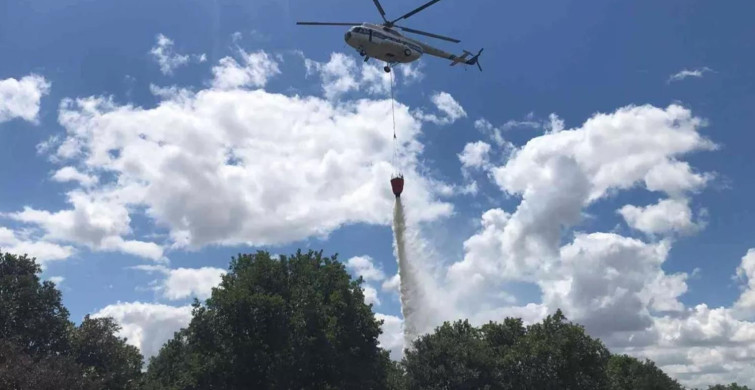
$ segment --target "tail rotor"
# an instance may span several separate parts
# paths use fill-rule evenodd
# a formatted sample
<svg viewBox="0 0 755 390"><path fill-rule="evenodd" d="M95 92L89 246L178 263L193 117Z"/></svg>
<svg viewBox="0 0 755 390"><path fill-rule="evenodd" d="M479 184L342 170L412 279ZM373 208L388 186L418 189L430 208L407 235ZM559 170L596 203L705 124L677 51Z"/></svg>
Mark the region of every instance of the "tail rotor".
<svg viewBox="0 0 755 390"><path fill-rule="evenodd" d="M479 58L484 49L485 48L481 48L478 53L467 61L466 64L471 65L477 65L480 71L482 71L482 68L479 61Z"/></svg>

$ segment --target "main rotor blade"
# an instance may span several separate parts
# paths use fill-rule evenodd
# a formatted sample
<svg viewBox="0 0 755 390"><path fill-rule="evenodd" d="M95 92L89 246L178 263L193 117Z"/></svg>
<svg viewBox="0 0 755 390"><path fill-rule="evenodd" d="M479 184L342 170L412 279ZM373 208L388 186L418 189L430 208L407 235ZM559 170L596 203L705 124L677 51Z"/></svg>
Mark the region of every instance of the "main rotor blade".
<svg viewBox="0 0 755 390"><path fill-rule="evenodd" d="M360 25L363 23L343 23L337 22L333 23L325 22L298 22L295 24L300 25L312 25L333 26L351 26Z"/></svg>
<svg viewBox="0 0 755 390"><path fill-rule="evenodd" d="M382 18L387 22L389 21L385 18L385 12L382 6L379 1L380 0L373 0L374 3L378 9L379 13L380 13Z"/></svg>
<svg viewBox="0 0 755 390"><path fill-rule="evenodd" d="M404 31L410 32L427 36L435 38L453 42L458 43L461 41L457 39L444 36L423 31L404 27L398 26L393 26L399 28Z"/></svg>
<svg viewBox="0 0 755 390"><path fill-rule="evenodd" d="M390 22L392 24L399 20L408 18L413 15L436 3L441 0L432 0L427 3L404 15Z"/></svg>

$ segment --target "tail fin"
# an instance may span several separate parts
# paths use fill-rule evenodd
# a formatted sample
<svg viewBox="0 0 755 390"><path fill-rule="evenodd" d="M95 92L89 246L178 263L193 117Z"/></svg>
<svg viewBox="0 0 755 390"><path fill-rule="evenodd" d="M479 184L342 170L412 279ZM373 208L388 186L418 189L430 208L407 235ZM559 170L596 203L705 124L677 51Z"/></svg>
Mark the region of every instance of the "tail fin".
<svg viewBox="0 0 755 390"><path fill-rule="evenodd" d="M481 64L480 66L479 58L484 49L485 48L481 48L478 53L464 63L468 64L466 65L477 65L480 71L482 71ZM472 54L464 50L465 54Z"/></svg>

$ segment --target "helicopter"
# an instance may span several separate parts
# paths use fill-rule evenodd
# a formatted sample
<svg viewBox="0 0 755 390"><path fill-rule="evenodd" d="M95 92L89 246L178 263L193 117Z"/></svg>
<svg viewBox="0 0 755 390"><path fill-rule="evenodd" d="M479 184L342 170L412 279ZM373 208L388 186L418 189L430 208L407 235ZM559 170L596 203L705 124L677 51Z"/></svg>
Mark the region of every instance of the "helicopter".
<svg viewBox="0 0 755 390"><path fill-rule="evenodd" d="M384 70L389 73L394 65L401 63L410 63L417 60L424 54L451 60L450 66L454 66L460 63L468 65L477 65L481 72L483 70L478 60L483 48L476 55L464 49L462 54L457 56L401 34L396 29L456 43L461 40L410 28L394 24L403 19L407 19L441 0L432 0L394 20L387 20L385 12L379 0L373 0L384 22L383 24L363 23L297 22L297 25L324 26L352 26L345 34L344 38L347 44L356 50L366 63L371 58L386 62Z"/></svg>

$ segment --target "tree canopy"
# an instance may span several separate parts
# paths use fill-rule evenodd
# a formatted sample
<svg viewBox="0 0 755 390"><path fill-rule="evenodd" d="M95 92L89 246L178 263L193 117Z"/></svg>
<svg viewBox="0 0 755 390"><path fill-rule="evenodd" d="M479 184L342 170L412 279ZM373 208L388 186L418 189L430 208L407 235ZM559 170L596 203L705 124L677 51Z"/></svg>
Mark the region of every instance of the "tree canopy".
<svg viewBox="0 0 755 390"><path fill-rule="evenodd" d="M116 337L119 327L111 318L92 319L87 316L77 328L69 319L69 312L62 304L60 292L51 281L40 282L38 275L41 270L35 259L6 253L0 253L0 389L115 389L139 389L141 378L142 357L137 348L126 344L126 340Z"/></svg>
<svg viewBox="0 0 755 390"><path fill-rule="evenodd" d="M170 389L219 388L227 389L261 388L342 388L381 389L386 387L386 372L390 365L387 352L377 346L381 323L375 319L370 306L365 304L360 279L352 281L344 266L334 257L324 257L321 252L298 253L273 259L267 252L239 256L232 260L229 271L204 305L196 301L190 326L176 334L150 362L148 376L150 387Z"/></svg>
<svg viewBox="0 0 755 390"><path fill-rule="evenodd" d="M433 333L419 338L407 353L404 362L407 378L408 387L414 389L519 389L527 388L548 389L605 389L608 381L605 369L610 354L600 341L589 338L580 326L566 322L562 313L558 311L540 323L525 327L520 319L507 318L501 323L490 322L478 328L471 325L466 321L446 322Z"/></svg>

